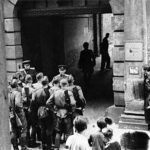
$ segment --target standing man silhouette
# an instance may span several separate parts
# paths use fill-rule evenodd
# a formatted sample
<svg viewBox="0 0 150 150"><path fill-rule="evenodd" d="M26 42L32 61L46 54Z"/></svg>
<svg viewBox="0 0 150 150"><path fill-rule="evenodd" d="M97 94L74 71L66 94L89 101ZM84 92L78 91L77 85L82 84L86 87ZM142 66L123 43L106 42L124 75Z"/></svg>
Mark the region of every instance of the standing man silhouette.
<svg viewBox="0 0 150 150"><path fill-rule="evenodd" d="M84 48L80 53L79 64L78 64L80 69L82 69L84 75L84 79L85 83L86 84L88 85L90 81L92 74L94 71L94 67L96 63L95 61L95 57L93 51L88 48L89 47L89 43L88 42L84 42L83 44L83 48Z"/></svg>
<svg viewBox="0 0 150 150"><path fill-rule="evenodd" d="M110 69L110 57L108 52L109 44L108 39L110 34L108 33L106 33L106 35L103 40L101 47L101 53L102 57L101 64L101 70L103 71L105 68L106 66L106 69Z"/></svg>

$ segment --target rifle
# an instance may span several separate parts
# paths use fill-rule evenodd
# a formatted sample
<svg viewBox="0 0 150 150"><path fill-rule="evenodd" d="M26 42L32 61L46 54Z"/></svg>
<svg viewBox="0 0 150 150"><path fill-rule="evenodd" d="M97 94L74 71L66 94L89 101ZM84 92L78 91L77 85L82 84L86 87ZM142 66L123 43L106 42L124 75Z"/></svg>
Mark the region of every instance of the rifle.
<svg viewBox="0 0 150 150"><path fill-rule="evenodd" d="M27 100L28 101L24 102L24 108L27 109L28 109L28 108L30 105L30 98L29 91L29 87L24 87L25 93Z"/></svg>
<svg viewBox="0 0 150 150"><path fill-rule="evenodd" d="M72 114L72 108L70 98L68 92L68 90L66 90L64 91L65 97L66 107L68 111L69 114Z"/></svg>

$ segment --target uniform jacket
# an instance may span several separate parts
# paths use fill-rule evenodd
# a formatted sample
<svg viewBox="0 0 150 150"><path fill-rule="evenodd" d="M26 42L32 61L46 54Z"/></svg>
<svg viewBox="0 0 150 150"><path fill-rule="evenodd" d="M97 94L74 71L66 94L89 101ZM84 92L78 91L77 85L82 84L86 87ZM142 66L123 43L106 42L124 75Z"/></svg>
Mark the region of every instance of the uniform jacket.
<svg viewBox="0 0 150 150"><path fill-rule="evenodd" d="M49 97L47 95L44 90L44 88L42 88L37 90L33 93L32 97L31 106L31 111L34 112L35 115L37 115L38 108L41 106L46 106L46 101L47 101Z"/></svg>
<svg viewBox="0 0 150 150"><path fill-rule="evenodd" d="M47 102L47 106L51 109L55 109L53 110L56 111L57 116L62 117L60 118L65 118L67 115L68 111L65 106L66 104L65 94L64 91L66 90L60 89L56 91L55 90L54 94L52 94L50 98L49 98ZM68 94L70 98L70 103L72 107L75 107L76 103L74 97L73 98L73 93L70 91L68 91Z"/></svg>
<svg viewBox="0 0 150 150"><path fill-rule="evenodd" d="M14 111L17 115L18 117L19 118L15 120L19 120L18 122L20 122L19 124L21 125L22 129L22 134L26 134L27 130L27 123L24 111L23 110L23 102L21 94L22 93L16 90L18 89L12 89L12 90L9 94L9 101L10 105L9 103L10 109L10 114L11 130L12 132L16 131L18 124L17 121L16 121L13 119L15 114L14 115Z"/></svg>
<svg viewBox="0 0 150 150"><path fill-rule="evenodd" d="M12 101L14 97L15 103L15 107L19 109L23 109L23 100L21 94L22 93L16 90L17 89L12 89L12 90L9 94L9 100L11 109L13 106L13 102ZM13 96L13 97L12 98L12 96Z"/></svg>

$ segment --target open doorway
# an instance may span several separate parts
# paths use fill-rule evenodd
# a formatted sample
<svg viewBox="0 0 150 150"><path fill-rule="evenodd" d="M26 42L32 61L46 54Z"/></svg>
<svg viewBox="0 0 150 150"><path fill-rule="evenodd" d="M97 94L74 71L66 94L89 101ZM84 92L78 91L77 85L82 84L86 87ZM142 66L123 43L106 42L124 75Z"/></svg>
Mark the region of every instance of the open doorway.
<svg viewBox="0 0 150 150"><path fill-rule="evenodd" d="M23 59L30 59L33 65L38 70L36 71L41 71L45 74L49 76L50 80L53 76L57 74L58 72L57 66L60 64L66 64L68 68L68 73L74 74L77 79L77 84L82 85L82 72L77 68L78 64L80 52L83 48L83 42L89 42L89 48L94 51L96 57L96 61L97 65L95 67L95 74L99 73L101 64L100 44L106 33L109 32L111 36L110 41L112 40L112 27L111 20L112 14L84 14L80 15L72 14L67 15L59 15L32 17L21 17L21 32L23 52ZM111 68L113 63L112 54L112 47L110 47L109 51L111 59ZM108 79L112 79L112 72L108 75ZM111 93L112 91L112 85L107 85L111 88ZM108 72L104 72L104 76L106 76ZM106 92L100 91L104 94ZM101 80L99 77L97 80ZM112 92L110 96L112 97Z"/></svg>
<svg viewBox="0 0 150 150"><path fill-rule="evenodd" d="M111 26L111 14L105 15L107 14L102 15L97 13L98 14L79 14L57 15L46 16L32 17L22 17L21 22L22 32L21 30L22 39L23 55L23 59L30 59L38 71L42 71L44 74L48 75L50 79L58 73L57 65L61 64L65 64L68 66L67 73L72 74L76 77L76 84L81 86L83 90L85 96L88 103L85 113L91 120L93 117L93 123L100 115L104 115L106 108L113 104L113 98L112 79L113 75L112 70L107 70L102 73L100 71L101 60L100 49L100 44L104 36L108 31L112 36ZM81 70L77 66L79 59L80 52L83 48L83 42L89 42L89 48L93 50L96 56L96 63L95 70L92 77L91 85L87 88L84 87L83 80L83 75ZM112 62L111 65L112 68Z"/></svg>
<svg viewBox="0 0 150 150"><path fill-rule="evenodd" d="M30 18L22 18L21 21L21 25L22 29L21 32L22 39L23 55L23 59L30 59L32 63L32 65L36 68L38 72L41 71L45 74L52 78L56 72L57 70L57 65L59 64L63 64L64 62L65 57L64 46L64 38L63 33L64 35L63 22L63 18L61 17L38 17L32 18L28 17Z"/></svg>
<svg viewBox="0 0 150 150"><path fill-rule="evenodd" d="M112 29L111 18L112 14L106 14L102 15L98 14L86 14L82 15L71 14L67 15L50 16L30 17L23 17L21 20L21 25L22 29L21 31L22 39L23 55L23 59L30 59L33 66L35 66L38 71L42 71L45 74L49 76L50 80L53 76L57 74L58 72L57 66L60 64L66 64L68 68L67 69L68 74L73 74L76 78L76 84L82 86L85 94L89 101L94 98L98 102L108 99L109 105L113 103L112 76L112 70L107 70L102 73L100 71L101 61L100 48L100 44L106 33L108 32L112 35ZM84 89L83 80L83 75L77 64L78 64L80 52L83 48L83 42L89 42L89 48L93 50L96 56L96 62L95 71L92 77L91 85L88 89ZM112 51L110 51L111 61L112 59ZM112 40L112 36L110 37ZM112 66L112 61L111 66Z"/></svg>
<svg viewBox="0 0 150 150"><path fill-rule="evenodd" d="M60 16L62 15L57 16L33 17L25 17L21 18L21 35L23 51L23 59L31 59L32 65L36 67L37 71L41 71L48 75L51 78L57 74L57 65L62 64L66 64L68 67L68 72L76 74L76 70L78 70L77 65L79 58L80 52L83 48L82 46L84 42L89 42L89 48L93 50L98 57L99 51L98 53L99 39L99 27L97 23L97 19L96 15L92 14L87 14L85 15L70 15Z"/></svg>

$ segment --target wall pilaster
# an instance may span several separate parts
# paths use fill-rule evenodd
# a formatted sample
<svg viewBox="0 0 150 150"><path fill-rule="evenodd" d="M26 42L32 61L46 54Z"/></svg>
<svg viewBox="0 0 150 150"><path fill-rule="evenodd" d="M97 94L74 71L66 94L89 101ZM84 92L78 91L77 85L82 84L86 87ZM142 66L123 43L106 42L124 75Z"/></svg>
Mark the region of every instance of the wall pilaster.
<svg viewBox="0 0 150 150"><path fill-rule="evenodd" d="M6 0L4 4L4 25L5 35L6 59L6 63L7 77L9 81L10 79L10 77L17 71L18 71L22 64L23 52L21 44L21 29L20 20L17 18L15 5L17 2L17 0L9 0L11 1Z"/></svg>
<svg viewBox="0 0 150 150"><path fill-rule="evenodd" d="M0 116L1 120L0 118L0 149L5 150L11 150L10 138L9 121L9 110L8 106L7 91L7 85L6 72L6 68L5 51L5 46L4 41L5 41L4 37L4 33L3 22L4 22L3 17L3 0L1 0L0 3L0 112L1 110Z"/></svg>
<svg viewBox="0 0 150 150"><path fill-rule="evenodd" d="M144 129L148 130L148 126L145 121L144 110L144 102L143 81L143 73L142 69L143 65L147 62L147 33L146 12L146 5L145 0L125 0L124 3L125 8L124 13L124 19L125 17L124 26L125 55L124 70L124 89L125 94L124 96L125 106L125 110L123 115L121 115L121 118L119 122L119 126L122 128ZM138 116L143 116L139 118Z"/></svg>

